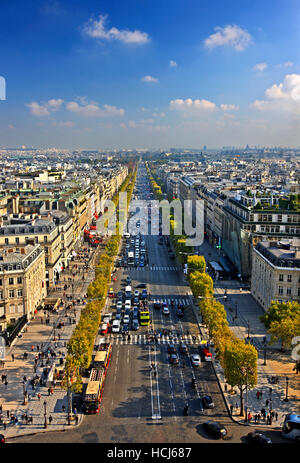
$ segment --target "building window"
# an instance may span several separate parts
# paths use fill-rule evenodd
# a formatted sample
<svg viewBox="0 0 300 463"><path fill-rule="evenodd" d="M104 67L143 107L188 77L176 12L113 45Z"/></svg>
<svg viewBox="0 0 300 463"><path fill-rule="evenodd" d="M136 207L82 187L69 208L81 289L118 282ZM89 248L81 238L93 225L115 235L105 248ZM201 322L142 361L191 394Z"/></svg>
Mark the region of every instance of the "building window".
<svg viewBox="0 0 300 463"><path fill-rule="evenodd" d="M20 241L18 237L17 236L15 241L17 245L18 244L19 244Z"/></svg>
<svg viewBox="0 0 300 463"><path fill-rule="evenodd" d="M17 292L18 297L23 297L23 290L22 289L18 289Z"/></svg>
<svg viewBox="0 0 300 463"><path fill-rule="evenodd" d="M291 295L291 287L290 287L289 288L288 287L286 291L287 295Z"/></svg>
<svg viewBox="0 0 300 463"><path fill-rule="evenodd" d="M5 243L6 245L9 244L9 239L7 238L5 238Z"/></svg>
<svg viewBox="0 0 300 463"><path fill-rule="evenodd" d="M17 277L17 284L22 284L22 277Z"/></svg>
<svg viewBox="0 0 300 463"><path fill-rule="evenodd" d="M44 242L47 242L47 236L44 236Z"/></svg>
<svg viewBox="0 0 300 463"><path fill-rule="evenodd" d="M278 289L278 293L279 295L283 295L283 288L279 286Z"/></svg>
<svg viewBox="0 0 300 463"><path fill-rule="evenodd" d="M9 280L9 285L13 285L14 283L14 278L10 277Z"/></svg>
<svg viewBox="0 0 300 463"><path fill-rule="evenodd" d="M9 290L9 296L10 298L14 298L14 290Z"/></svg>
<svg viewBox="0 0 300 463"><path fill-rule="evenodd" d="M300 295L300 288L298 288L298 298Z"/></svg>
<svg viewBox="0 0 300 463"><path fill-rule="evenodd" d="M283 274L279 274L279 281L284 281L284 275Z"/></svg>
<svg viewBox="0 0 300 463"><path fill-rule="evenodd" d="M287 275L287 280L288 282L292 282L292 275Z"/></svg>
<svg viewBox="0 0 300 463"><path fill-rule="evenodd" d="M278 215L278 219L277 220L278 222L282 222L282 215Z"/></svg>
<svg viewBox="0 0 300 463"><path fill-rule="evenodd" d="M2 286L2 279L0 279L0 286Z"/></svg>
<svg viewBox="0 0 300 463"><path fill-rule="evenodd" d="M0 291L0 298L2 301L3 297L3 293L4 292ZM299 289L300 289L300 288L299 287Z"/></svg>

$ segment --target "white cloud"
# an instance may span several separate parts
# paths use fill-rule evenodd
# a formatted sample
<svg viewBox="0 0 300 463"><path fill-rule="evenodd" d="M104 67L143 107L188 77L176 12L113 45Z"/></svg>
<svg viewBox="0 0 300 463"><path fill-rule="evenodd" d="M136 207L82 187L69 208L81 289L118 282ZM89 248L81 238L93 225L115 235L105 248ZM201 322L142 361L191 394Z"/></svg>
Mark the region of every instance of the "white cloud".
<svg viewBox="0 0 300 463"><path fill-rule="evenodd" d="M141 81L149 83L154 83L158 82L158 79L152 76L148 75L144 76L141 79Z"/></svg>
<svg viewBox="0 0 300 463"><path fill-rule="evenodd" d="M152 113L152 116L155 117L166 117L166 114L163 112L159 112L161 113L154 112L156 113Z"/></svg>
<svg viewBox="0 0 300 463"><path fill-rule="evenodd" d="M40 104L37 102L32 102L25 105L29 108L29 109L32 115L39 117L48 116L50 113L45 104Z"/></svg>
<svg viewBox="0 0 300 463"><path fill-rule="evenodd" d="M258 63L252 68L256 71L260 71L260 72L264 71L267 67L267 63Z"/></svg>
<svg viewBox="0 0 300 463"><path fill-rule="evenodd" d="M60 108L64 100L62 99L50 99L52 100L48 100L48 106L52 109L50 110L56 111Z"/></svg>
<svg viewBox="0 0 300 463"><path fill-rule="evenodd" d="M220 46L228 46L232 47L237 51L241 51L245 49L249 44L251 40L251 36L247 30L243 29L236 25L228 25L224 27L215 27L215 33L210 35L204 42L205 48L214 48Z"/></svg>
<svg viewBox="0 0 300 463"><path fill-rule="evenodd" d="M107 29L105 24L106 22L107 16L100 15L98 20L91 19L84 25L83 30L87 35L93 38L108 40L108 41L115 40L120 41L127 44L133 44L142 45L148 43L150 39L147 33L137 30L132 31L124 30L120 30L115 27L110 28L112 29Z"/></svg>
<svg viewBox="0 0 300 463"><path fill-rule="evenodd" d="M286 62L276 65L276 67L282 68L286 68L294 66L294 63L291 61L286 61Z"/></svg>
<svg viewBox="0 0 300 463"><path fill-rule="evenodd" d="M169 66L172 67L177 67L177 62L173 60L170 60L169 62Z"/></svg>
<svg viewBox="0 0 300 463"><path fill-rule="evenodd" d="M250 106L251 108L261 110L279 110L291 112L298 114L300 114L300 74L287 74L285 77L283 82L279 84L275 84L266 90L265 93L266 100L255 100Z"/></svg>
<svg viewBox="0 0 300 463"><path fill-rule="evenodd" d="M198 99L193 100L189 98L185 100L181 99L171 100L170 105L171 109L174 109L184 111L204 111L211 112L216 110L217 108L216 104L207 100L203 99L202 100Z"/></svg>
<svg viewBox="0 0 300 463"><path fill-rule="evenodd" d="M239 110L239 106L238 106L234 104L221 104L220 107L223 111L235 111Z"/></svg>
<svg viewBox="0 0 300 463"><path fill-rule="evenodd" d="M102 117L119 116L123 116L125 113L125 109L119 108L105 104L102 109L98 104L91 102L93 103L88 103L80 105L74 101L66 103L66 107L68 111L87 117Z"/></svg>
<svg viewBox="0 0 300 463"><path fill-rule="evenodd" d="M64 121L58 122L54 121L52 124L53 126L58 127L73 127L74 125L75 124L71 121Z"/></svg>

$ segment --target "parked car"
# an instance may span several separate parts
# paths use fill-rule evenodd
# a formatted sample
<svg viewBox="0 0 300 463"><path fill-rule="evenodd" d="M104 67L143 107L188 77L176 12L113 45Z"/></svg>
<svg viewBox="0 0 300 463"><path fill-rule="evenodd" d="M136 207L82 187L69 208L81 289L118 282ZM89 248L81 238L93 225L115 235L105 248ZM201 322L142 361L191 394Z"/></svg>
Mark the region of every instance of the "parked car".
<svg viewBox="0 0 300 463"><path fill-rule="evenodd" d="M224 437L227 433L227 432L226 428L219 423L214 421L208 421L203 423L203 426L206 431L213 436L219 438Z"/></svg>

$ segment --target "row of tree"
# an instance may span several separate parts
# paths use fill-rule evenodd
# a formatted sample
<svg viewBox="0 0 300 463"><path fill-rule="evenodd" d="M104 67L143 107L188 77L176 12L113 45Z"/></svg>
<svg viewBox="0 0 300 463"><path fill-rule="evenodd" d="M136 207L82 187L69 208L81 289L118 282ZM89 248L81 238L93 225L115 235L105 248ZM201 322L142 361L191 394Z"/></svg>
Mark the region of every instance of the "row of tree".
<svg viewBox="0 0 300 463"><path fill-rule="evenodd" d="M257 384L257 364L258 354L255 347L236 337L229 327L226 311L224 307L213 295L213 280L206 272L206 263L203 256L192 255L187 257L188 269L188 280L195 298L199 299L199 305L202 321L207 327L209 334L209 340L213 340L214 346L219 360L224 372L227 383L233 387L237 386L240 392L241 410L241 416L243 413L243 394L246 388L251 389Z"/></svg>

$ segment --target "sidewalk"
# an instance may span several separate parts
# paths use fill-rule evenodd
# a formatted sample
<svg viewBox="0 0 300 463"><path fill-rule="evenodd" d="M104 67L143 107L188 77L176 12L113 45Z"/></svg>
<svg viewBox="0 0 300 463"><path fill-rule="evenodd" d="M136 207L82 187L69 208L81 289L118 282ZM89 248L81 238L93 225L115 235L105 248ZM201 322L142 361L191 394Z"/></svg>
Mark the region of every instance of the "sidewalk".
<svg viewBox="0 0 300 463"><path fill-rule="evenodd" d="M45 415L46 409L47 423L47 431L61 430L69 427L67 423L67 392L61 389L59 385L53 386L53 395L49 390L49 384L43 386L39 384L33 389L31 381L37 374L41 379L44 367L53 365L55 369L63 364L66 353L66 345L80 317L81 310L84 306L82 300L86 293L88 285L94 279L94 268L87 268L83 274L83 267L90 265L90 260L94 259L96 253L100 252L99 248L94 252L90 252L87 258L76 256L70 263L70 268L62 273L60 279L54 288L49 292L48 296L61 297L64 301L64 307L56 314L51 312L49 317L50 323L46 325L46 319L49 315L48 311L41 310L22 330L22 337L17 337L11 347L6 350L5 367L0 369L1 374L7 375L7 388L4 383L0 382L0 405L2 405L2 418L6 425L6 431L0 423L0 432L4 433L7 438L44 431ZM38 359L35 373L35 359L39 352L45 351L49 348L54 352L53 356L49 355L49 359ZM28 424L21 418L25 414L33 419L33 424ZM18 418L17 424L9 421L8 412ZM23 405L24 396L24 387L28 395L27 405ZM82 415L78 413L78 426L82 420ZM59 322L65 324L60 328L56 328ZM63 291L66 283L70 287ZM26 361L24 357L24 351L28 355ZM53 420L49 425L50 414ZM72 426L76 421L73 415ZM26 383L22 384L25 375ZM15 357L12 362L12 353ZM61 411L64 405L65 411ZM85 279L81 280L84 274Z"/></svg>
<svg viewBox="0 0 300 463"><path fill-rule="evenodd" d="M256 388L248 392L248 405L246 401L246 395L244 391L244 406L248 408L253 418L250 424L254 424L254 415L261 414L261 408L265 409L267 414L272 410L278 413L277 420L273 420L272 425L267 425L265 420L260 419L259 424L264 424L269 427L278 428L283 421L285 414L292 412L299 413L300 400L299 389L300 375L296 375L293 370L295 363L290 356L290 352L280 352L280 344L265 347L264 339L269 340L266 329L259 318L264 312L252 297L250 291L244 289L238 281L222 281L214 282L215 297L224 296L226 290L228 299L224 305L224 299L219 299L225 307L230 328L237 337L253 344L258 351L258 379ZM245 418L240 415L240 403L239 390L226 385L223 370L215 356L213 349L211 349L213 354L213 365L229 411L232 407L232 416L235 421L245 424ZM200 252L206 259L218 261L219 256L215 249L206 242L200 248ZM208 332L199 321L202 337L208 340ZM278 377L278 384L271 384L268 379L273 376ZM286 378L288 378L288 401L284 400L286 396ZM262 394L257 399L257 390ZM266 353L266 365L263 364Z"/></svg>

